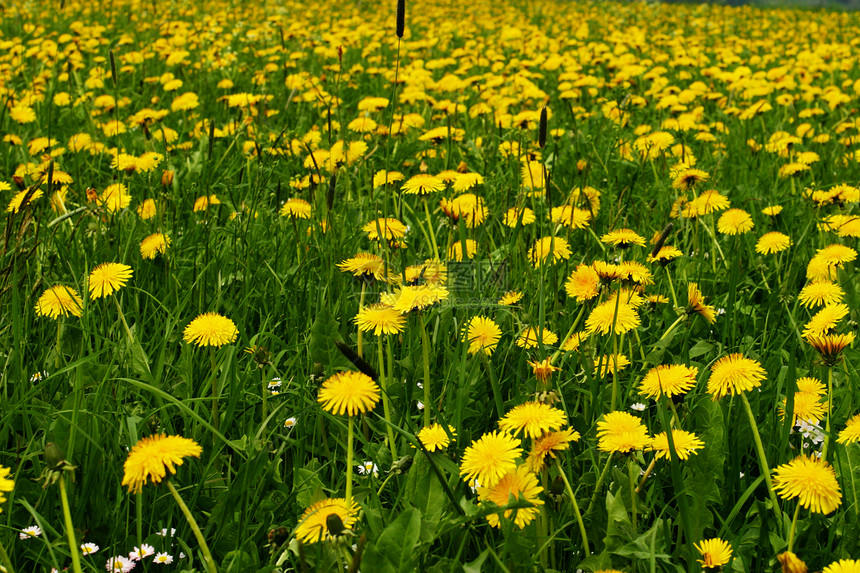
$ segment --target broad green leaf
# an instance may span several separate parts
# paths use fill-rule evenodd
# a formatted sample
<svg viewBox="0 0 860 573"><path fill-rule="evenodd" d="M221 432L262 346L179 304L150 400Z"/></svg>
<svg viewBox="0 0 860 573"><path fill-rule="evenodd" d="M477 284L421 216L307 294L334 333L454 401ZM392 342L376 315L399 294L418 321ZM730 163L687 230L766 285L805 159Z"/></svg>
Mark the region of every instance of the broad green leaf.
<svg viewBox="0 0 860 573"><path fill-rule="evenodd" d="M371 571L375 573L408 573L416 570L414 561L415 557L414 549L418 542L421 526L421 514L416 508L409 508L399 515L397 519L388 526L374 543L369 544L362 558L361 569L365 571Z"/></svg>

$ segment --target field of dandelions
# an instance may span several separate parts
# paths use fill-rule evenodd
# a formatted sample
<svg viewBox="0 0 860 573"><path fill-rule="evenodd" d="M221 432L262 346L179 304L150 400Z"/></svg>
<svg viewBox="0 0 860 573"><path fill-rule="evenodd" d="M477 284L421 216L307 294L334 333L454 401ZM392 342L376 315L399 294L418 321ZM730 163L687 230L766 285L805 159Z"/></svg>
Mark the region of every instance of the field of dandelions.
<svg viewBox="0 0 860 573"><path fill-rule="evenodd" d="M0 188L6 210L0 228L0 571L12 572L496 572L860 572L860 419L857 244L860 228L860 14L709 6L548 1L398 2L68 1L8 3L0 15Z"/></svg>

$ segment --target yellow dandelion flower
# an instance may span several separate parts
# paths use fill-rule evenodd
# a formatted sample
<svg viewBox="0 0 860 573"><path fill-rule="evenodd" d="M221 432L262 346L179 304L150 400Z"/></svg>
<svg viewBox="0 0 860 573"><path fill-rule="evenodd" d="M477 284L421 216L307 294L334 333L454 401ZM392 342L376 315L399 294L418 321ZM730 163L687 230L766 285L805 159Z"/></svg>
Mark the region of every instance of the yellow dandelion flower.
<svg viewBox="0 0 860 573"><path fill-rule="evenodd" d="M707 385L707 392L711 394L715 401L727 395L736 395L760 386L762 380L766 379L766 372L757 361L743 357L739 352L718 359L711 367L712 372Z"/></svg>
<svg viewBox="0 0 860 573"><path fill-rule="evenodd" d="M209 312L200 315L189 323L184 330L183 338L186 343L192 343L198 346L212 346L219 347L235 341L238 335L238 331L234 322L228 318L216 313Z"/></svg>
<svg viewBox="0 0 860 573"><path fill-rule="evenodd" d="M699 290L697 283L688 283L688 303L686 309L687 315L698 314L705 318L709 324L714 324L716 320L716 311L713 306L704 304L704 297Z"/></svg>
<svg viewBox="0 0 860 573"><path fill-rule="evenodd" d="M126 185L121 183L117 183L108 186L100 195L97 203L112 213L117 212L127 207L131 201L131 195L128 194Z"/></svg>
<svg viewBox="0 0 860 573"><path fill-rule="evenodd" d="M122 288L132 276L133 272L130 266L118 263L104 263L94 268L89 276L88 284L88 288L91 298L101 298L112 294Z"/></svg>
<svg viewBox="0 0 860 573"><path fill-rule="evenodd" d="M756 252L763 254L771 254L780 252L786 250L791 246L792 242L790 237L780 232L769 232L759 238L755 247Z"/></svg>
<svg viewBox="0 0 860 573"><path fill-rule="evenodd" d="M381 218L369 222L362 227L362 231L365 232L370 240L375 240L379 239L380 235L387 240L396 239L404 237L407 229L405 225L397 219L393 218Z"/></svg>
<svg viewBox="0 0 860 573"><path fill-rule="evenodd" d="M774 490L782 499L789 499L798 498L800 505L815 513L829 514L841 505L841 492L832 466L826 461L813 456L802 455L787 463L779 466L774 470L773 483Z"/></svg>
<svg viewBox="0 0 860 573"><path fill-rule="evenodd" d="M435 423L430 426L425 427L420 430L416 436L417 438L428 452L434 452L438 450L446 449L450 443L451 437L456 436L456 431L451 425L446 432L444 427L437 423Z"/></svg>
<svg viewBox="0 0 860 573"><path fill-rule="evenodd" d="M140 253L143 259L153 259L159 254L164 254L170 243L170 238L161 233L155 233L143 239L140 244Z"/></svg>
<svg viewBox="0 0 860 573"><path fill-rule="evenodd" d="M503 295L498 302L499 305L504 306L510 306L515 304L520 301L524 297L523 293L516 291L507 291Z"/></svg>
<svg viewBox="0 0 860 573"><path fill-rule="evenodd" d="M823 569L822 573L860 573L860 560L843 559L832 563Z"/></svg>
<svg viewBox="0 0 860 573"><path fill-rule="evenodd" d="M469 343L468 354L473 355L482 352L487 355L491 355L493 351L496 347L501 335L501 330L497 324L490 318L482 316L475 316L463 327L462 340Z"/></svg>
<svg viewBox="0 0 860 573"><path fill-rule="evenodd" d="M380 399L380 390L377 384L368 376L360 372L347 371L335 374L324 381L318 395L318 401L324 410L338 415L345 414L352 416L372 410Z"/></svg>
<svg viewBox="0 0 860 573"><path fill-rule="evenodd" d="M382 334L395 334L403 331L406 323L406 317L396 310L382 303L378 303L364 307L360 310L354 319L354 321L362 332L372 332L378 336Z"/></svg>
<svg viewBox="0 0 860 573"><path fill-rule="evenodd" d="M478 488L478 497L481 502L491 502L502 507L507 506L512 495L516 500L521 497L533 507L504 510L503 515L506 520L513 517L515 525L519 528L523 528L537 517L539 510L536 506L545 503L538 496L544 490L539 484L537 478L524 464L508 472L492 486ZM490 514L485 517L492 527L500 527L500 512Z"/></svg>
<svg viewBox="0 0 860 573"><path fill-rule="evenodd" d="M571 442L577 441L581 438L580 433L570 428L564 430L548 433L535 440L526 461L526 466L532 471L537 473L543 470L546 466L547 458L556 459L556 452L568 450Z"/></svg>
<svg viewBox="0 0 860 573"><path fill-rule="evenodd" d="M632 305L622 302L614 300L610 300L596 306L591 312L586 322L585 330L590 334L598 330L601 334L605 335L612 331L619 335L625 333L638 327L641 323L640 317L635 309Z"/></svg>
<svg viewBox="0 0 860 573"><path fill-rule="evenodd" d="M512 408L499 422L500 429L516 436L522 432L526 437L535 438L540 436L547 432L557 430L567 422L564 412L541 402L528 402Z"/></svg>
<svg viewBox="0 0 860 573"><path fill-rule="evenodd" d="M727 541L717 538L711 538L713 539L703 540L693 545L699 551L702 556L702 560L696 560L706 569L711 569L720 567L730 562L732 555L732 550L731 546Z"/></svg>
<svg viewBox="0 0 860 573"><path fill-rule="evenodd" d="M516 227L517 224L528 225L535 222L536 218L533 210L529 208L524 207L522 208L511 208L506 211L503 220L504 224L509 227Z"/></svg>
<svg viewBox="0 0 860 573"><path fill-rule="evenodd" d="M359 506L353 501L350 508L344 498L333 498L320 500L309 507L302 514L294 531L295 537L303 543L316 543L333 537L328 524L335 516L346 529L352 529L357 520Z"/></svg>
<svg viewBox="0 0 860 573"><path fill-rule="evenodd" d="M817 306L836 304L841 302L845 294L844 290L837 284L831 281L825 280L821 281L815 281L808 284L799 292L798 299L802 306L809 308Z"/></svg>
<svg viewBox="0 0 860 573"><path fill-rule="evenodd" d="M475 478L486 487L492 487L506 474L516 468L516 461L522 453L520 442L508 434L500 431L495 431L485 434L465 449L460 466L460 474L467 482Z"/></svg>
<svg viewBox="0 0 860 573"><path fill-rule="evenodd" d="M738 235L746 233L753 229L754 223L749 213L741 209L734 208L726 211L721 215L717 223L717 228L720 233L730 235Z"/></svg>
<svg viewBox="0 0 860 573"><path fill-rule="evenodd" d="M645 239L630 229L616 229L600 237L600 239L603 243L610 244L617 246L620 248L626 248L632 245L645 246Z"/></svg>
<svg viewBox="0 0 860 573"><path fill-rule="evenodd" d="M659 365L649 370L643 379L639 387L639 393L658 400L662 395L671 396L684 394L695 385L698 368L681 365Z"/></svg>
<svg viewBox="0 0 860 573"><path fill-rule="evenodd" d="M444 189L445 185L444 181L430 174L418 174L413 176L400 187L404 194L411 194L426 195Z"/></svg>
<svg viewBox="0 0 860 573"><path fill-rule="evenodd" d="M565 282L565 291L571 298L575 298L579 303L596 298L599 294L600 288L600 277L591 265L580 264L571 274Z"/></svg>
<svg viewBox="0 0 860 573"><path fill-rule="evenodd" d="M845 334L827 334L806 336L806 341L818 351L824 363L830 366L834 366L839 360L842 351L854 341L856 335L852 332Z"/></svg>
<svg viewBox="0 0 860 573"><path fill-rule="evenodd" d="M520 335L516 341L517 346L528 349L538 346L538 341L539 339L544 346L555 344L558 340L558 335L547 329L543 329L538 335L538 329L533 327L527 327Z"/></svg>
<svg viewBox="0 0 860 573"><path fill-rule="evenodd" d="M550 263L568 259L572 253L567 240L561 237L545 237L538 240L529 251L528 257L534 267L538 268L550 258Z"/></svg>
<svg viewBox="0 0 860 573"><path fill-rule="evenodd" d="M697 454L697 450L702 448L706 445L693 433L676 429L672 429L672 435L675 452L680 460L687 460L691 454ZM667 433L662 432L654 436L649 448L655 451L656 458L670 459L670 452Z"/></svg>
<svg viewBox="0 0 860 573"><path fill-rule="evenodd" d="M35 306L36 315L47 316L56 319L62 316L64 317L70 314L77 317L82 316L83 306L83 302L77 291L69 287L62 285L56 285L45 290L38 300Z"/></svg>
<svg viewBox="0 0 860 573"><path fill-rule="evenodd" d="M860 414L857 414L846 422L846 426L843 430L839 432L837 443L846 444L860 442Z"/></svg>
<svg viewBox="0 0 860 573"><path fill-rule="evenodd" d="M826 305L816 313L804 327L803 334L804 338L816 337L828 334L831 330L835 329L841 319L849 314L849 308L847 304L840 303Z"/></svg>
<svg viewBox="0 0 860 573"><path fill-rule="evenodd" d="M786 551L777 555L777 558L781 565L782 569L782 573L808 573L808 568L806 565L797 555L790 551Z"/></svg>
<svg viewBox="0 0 860 573"><path fill-rule="evenodd" d="M33 201L43 196L43 193L41 189L36 189L34 192L30 189L26 189L16 194L10 201L6 209L6 212L11 212L18 213L22 207L28 205ZM29 199L26 198L29 194ZM25 204L25 199L27 199Z"/></svg>
<svg viewBox="0 0 860 573"><path fill-rule="evenodd" d="M630 360L623 354L615 354L611 355L603 355L598 358L595 364L595 376L604 377L609 373L617 373L624 369L631 364Z"/></svg>
<svg viewBox="0 0 860 573"><path fill-rule="evenodd" d="M141 439L132 449L123 466L124 474L122 482L123 486L128 486L130 492L139 493L147 482L158 483L166 476L168 471L172 474L176 473L175 467L182 465L185 457L199 457L202 452L202 447L193 440L178 436L169 436L162 434Z"/></svg>
<svg viewBox="0 0 860 573"><path fill-rule="evenodd" d="M284 203L279 212L280 216L305 219L309 219L311 217L312 207L307 201L297 198L290 198Z"/></svg>
<svg viewBox="0 0 860 573"><path fill-rule="evenodd" d="M626 412L617 411L608 413L597 425L598 449L605 452L626 452L645 449L650 445L651 441L648 431L640 419Z"/></svg>

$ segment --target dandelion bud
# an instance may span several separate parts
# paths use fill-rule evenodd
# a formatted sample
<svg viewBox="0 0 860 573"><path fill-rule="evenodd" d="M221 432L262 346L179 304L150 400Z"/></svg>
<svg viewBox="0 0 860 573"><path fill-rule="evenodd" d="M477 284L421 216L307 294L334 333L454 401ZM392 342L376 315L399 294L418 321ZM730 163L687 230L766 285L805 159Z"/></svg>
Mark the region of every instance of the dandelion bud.
<svg viewBox="0 0 860 573"><path fill-rule="evenodd" d="M161 179L161 183L163 187L169 187L173 184L174 176L174 171L170 170L164 170Z"/></svg>
<svg viewBox="0 0 860 573"><path fill-rule="evenodd" d="M663 246L674 225L671 221L664 229L661 233L656 242L651 254L654 258Z"/></svg>
<svg viewBox="0 0 860 573"><path fill-rule="evenodd" d="M540 117L538 137L538 143L540 148L542 149L546 146L547 128L547 108L543 107L540 113Z"/></svg>
<svg viewBox="0 0 860 573"><path fill-rule="evenodd" d="M326 518L326 525L329 532L332 537L336 537L340 535L345 529L344 523L338 515L331 513Z"/></svg>
<svg viewBox="0 0 860 573"><path fill-rule="evenodd" d="M109 53L110 66L111 70L111 74L114 86L115 88L118 82L117 75L117 70L116 68L115 57L112 49Z"/></svg>
<svg viewBox="0 0 860 573"><path fill-rule="evenodd" d="M333 209L334 197L337 179L336 173L330 177L327 195L326 196L326 202L328 210L330 211Z"/></svg>
<svg viewBox="0 0 860 573"><path fill-rule="evenodd" d="M44 452L44 461L49 469L53 470L62 465L65 461L65 455L61 448L52 442L46 444Z"/></svg>
<svg viewBox="0 0 860 573"><path fill-rule="evenodd" d="M396 34L398 38L402 38L404 33L405 27L405 0L397 0L396 21Z"/></svg>
<svg viewBox="0 0 860 573"><path fill-rule="evenodd" d="M324 374L324 370L323 365L319 362L315 362L313 365L312 373L315 377L319 377L323 375Z"/></svg>

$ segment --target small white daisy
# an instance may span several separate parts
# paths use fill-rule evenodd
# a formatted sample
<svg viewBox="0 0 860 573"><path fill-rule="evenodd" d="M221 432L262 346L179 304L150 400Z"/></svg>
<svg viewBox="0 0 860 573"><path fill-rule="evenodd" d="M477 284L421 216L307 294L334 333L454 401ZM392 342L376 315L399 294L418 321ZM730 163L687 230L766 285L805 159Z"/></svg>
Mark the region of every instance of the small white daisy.
<svg viewBox="0 0 860 573"><path fill-rule="evenodd" d="M477 489L482 486L481 485L480 481L476 478L470 482L468 482L468 484L472 492L472 493L476 493Z"/></svg>
<svg viewBox="0 0 860 573"><path fill-rule="evenodd" d="M81 554L85 556L88 555L94 554L99 551L100 548L96 543L87 543L81 544L80 548L81 550Z"/></svg>
<svg viewBox="0 0 860 573"><path fill-rule="evenodd" d="M153 559L153 562L159 564L171 564L173 561L173 557L165 552L157 553Z"/></svg>
<svg viewBox="0 0 860 573"><path fill-rule="evenodd" d="M47 371L36 371L31 377L29 382L34 383L44 379L48 377L49 375Z"/></svg>
<svg viewBox="0 0 860 573"><path fill-rule="evenodd" d="M292 428L296 425L297 421L298 420L294 417L290 417L284 421L284 427L287 428Z"/></svg>
<svg viewBox="0 0 860 573"><path fill-rule="evenodd" d="M378 475L378 468L376 464L372 461L368 460L359 465L357 469L359 474L363 475L367 475L371 474L375 477L379 476Z"/></svg>
<svg viewBox="0 0 860 573"><path fill-rule="evenodd" d="M23 529L21 531L19 534L19 538L23 540L24 539L39 537L43 533L39 526L30 526Z"/></svg>
<svg viewBox="0 0 860 573"><path fill-rule="evenodd" d="M645 404L641 403L635 403L630 406L632 410L640 412L644 411L647 407Z"/></svg>
<svg viewBox="0 0 860 573"><path fill-rule="evenodd" d="M129 554L129 559L136 561L138 561L155 553L153 546L143 543L140 548L135 546L133 550Z"/></svg>
<svg viewBox="0 0 860 573"><path fill-rule="evenodd" d="M115 556L108 559L106 565L106 571L109 573L127 573L135 567L136 563L133 561L123 556Z"/></svg>

